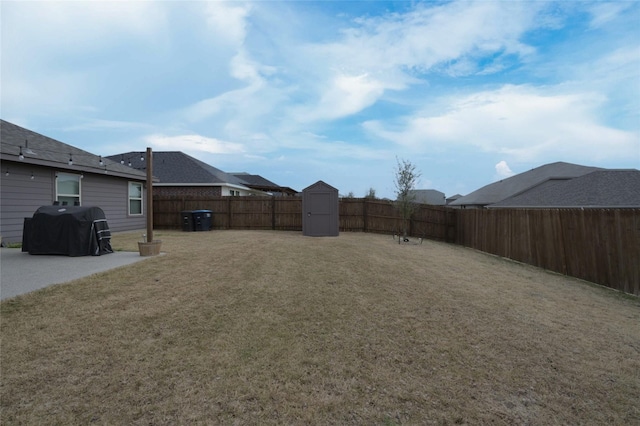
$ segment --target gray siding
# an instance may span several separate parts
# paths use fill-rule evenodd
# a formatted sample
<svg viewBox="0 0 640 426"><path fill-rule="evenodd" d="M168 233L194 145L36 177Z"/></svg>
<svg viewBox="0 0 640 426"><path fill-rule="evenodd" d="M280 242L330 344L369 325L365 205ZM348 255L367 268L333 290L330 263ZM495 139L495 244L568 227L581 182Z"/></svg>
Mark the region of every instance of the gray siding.
<svg viewBox="0 0 640 426"><path fill-rule="evenodd" d="M82 205L87 206L96 206L101 208L105 213L111 231L115 232L142 229L146 228L146 201L143 209L143 215L139 216L138 215L128 216L128 184L130 180L119 178L110 177L107 175L99 175L91 174L84 177L82 184ZM143 193L143 203L145 198Z"/></svg>
<svg viewBox="0 0 640 426"><path fill-rule="evenodd" d="M55 176L52 170L44 167L25 165L17 163L8 165L3 162L1 170L2 174L0 184L2 203L0 207L0 234L4 242L21 242L23 226L25 217L31 217L37 208L43 205L50 205L55 197L54 180ZM33 172L34 179L29 178ZM5 175L8 170L9 176Z"/></svg>
<svg viewBox="0 0 640 426"><path fill-rule="evenodd" d="M24 217L31 217L40 206L52 204L55 199L55 170L46 167L3 161L1 167L0 187L1 191L0 218L0 235L4 243L12 243L21 242L24 221ZM81 183L81 206L97 206L103 209L107 218L111 231L115 232L142 229L146 228L146 204L143 216L128 216L128 179L113 176L85 173ZM33 172L34 179L29 178ZM5 175L8 170L10 175Z"/></svg>

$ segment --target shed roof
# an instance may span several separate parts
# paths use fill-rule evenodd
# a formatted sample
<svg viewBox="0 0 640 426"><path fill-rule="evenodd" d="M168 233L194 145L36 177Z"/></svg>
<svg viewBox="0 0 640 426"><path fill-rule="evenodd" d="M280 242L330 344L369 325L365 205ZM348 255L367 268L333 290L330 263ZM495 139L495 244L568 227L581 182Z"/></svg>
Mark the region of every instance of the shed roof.
<svg viewBox="0 0 640 426"><path fill-rule="evenodd" d="M541 166L485 186L477 190L450 203L451 206L474 205L482 206L497 203L507 198L512 197L553 178L575 178L597 170L602 170L601 168L585 166L563 162L556 162Z"/></svg>
<svg viewBox="0 0 640 426"><path fill-rule="evenodd" d="M582 176L570 179L550 179L531 189L515 196L487 206L489 208L574 208L578 207L589 208L640 208L640 171L635 169L621 170L608 169L595 171Z"/></svg>
<svg viewBox="0 0 640 426"><path fill-rule="evenodd" d="M329 189L329 190L338 192L338 189L328 184L321 180L320 180L315 183L303 189L303 192L312 191L312 190L321 189Z"/></svg>
<svg viewBox="0 0 640 426"><path fill-rule="evenodd" d="M143 172L124 166L107 158L102 157L6 121L0 119L0 152L2 160L9 161L18 161L28 164L32 164L77 172L107 173L113 175L138 180L144 180L147 176ZM22 151L23 159L19 158ZM68 164L71 158L73 164ZM104 165L99 165L101 160Z"/></svg>

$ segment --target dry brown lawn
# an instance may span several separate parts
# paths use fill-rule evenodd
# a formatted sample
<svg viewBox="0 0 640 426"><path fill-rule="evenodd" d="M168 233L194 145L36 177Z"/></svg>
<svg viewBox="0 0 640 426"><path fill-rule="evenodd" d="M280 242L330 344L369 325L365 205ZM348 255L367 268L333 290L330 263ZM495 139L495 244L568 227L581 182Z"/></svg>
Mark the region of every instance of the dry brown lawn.
<svg viewBox="0 0 640 426"><path fill-rule="evenodd" d="M457 246L428 241L421 244L398 244L389 236L343 232L338 238L313 238L287 232L212 231L204 233L156 232L166 254L132 265L1 302L1 424L356 424L379 425L422 424L612 424L623 425L640 424L640 300L583 282ZM113 247L136 251L137 233L115 235Z"/></svg>

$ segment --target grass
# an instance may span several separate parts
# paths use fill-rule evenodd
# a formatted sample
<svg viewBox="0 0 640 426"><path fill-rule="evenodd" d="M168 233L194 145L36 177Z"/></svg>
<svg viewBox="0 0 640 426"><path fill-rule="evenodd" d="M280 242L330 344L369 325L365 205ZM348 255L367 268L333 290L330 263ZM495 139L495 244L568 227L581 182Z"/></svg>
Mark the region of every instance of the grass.
<svg viewBox="0 0 640 426"><path fill-rule="evenodd" d="M156 232L166 255L1 302L1 424L361 424L384 425L421 424L640 424L640 300L571 278L564 277L457 246L427 241L420 245L400 245L388 236L344 233L336 238L312 238L286 232L215 231L202 233ZM114 235L114 249L137 250L138 233Z"/></svg>

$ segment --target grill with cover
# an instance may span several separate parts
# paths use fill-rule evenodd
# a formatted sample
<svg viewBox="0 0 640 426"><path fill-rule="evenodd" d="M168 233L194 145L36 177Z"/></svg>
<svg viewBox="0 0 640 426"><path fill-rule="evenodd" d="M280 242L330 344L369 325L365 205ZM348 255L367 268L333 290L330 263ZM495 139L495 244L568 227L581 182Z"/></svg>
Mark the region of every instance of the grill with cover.
<svg viewBox="0 0 640 426"><path fill-rule="evenodd" d="M105 215L102 209L98 207L43 206L37 209L32 218L25 218L22 250L31 254L49 254L74 256L85 256L89 255L96 256L113 252L110 242L111 235Z"/></svg>

